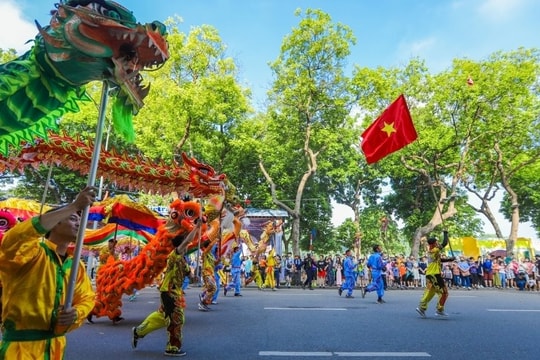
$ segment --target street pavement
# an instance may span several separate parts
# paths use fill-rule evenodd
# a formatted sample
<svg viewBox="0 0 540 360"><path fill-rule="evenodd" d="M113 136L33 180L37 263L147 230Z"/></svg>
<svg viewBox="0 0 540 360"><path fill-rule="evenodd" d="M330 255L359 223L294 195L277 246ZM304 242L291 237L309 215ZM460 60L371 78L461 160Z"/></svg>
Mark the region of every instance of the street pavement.
<svg viewBox="0 0 540 360"><path fill-rule="evenodd" d="M414 359L421 358L442 359L503 359L518 360L539 359L540 293L490 289L470 290L451 290L446 309L450 317L443 319L435 317L435 298L431 303L424 320L415 311L423 290L390 290L385 293L386 304L376 304L376 294L368 293L364 299L356 289L351 300L339 295L336 288L305 290L298 288L260 291L253 287L242 290L243 297L233 297L231 291L225 298L222 293L210 312L198 312L197 305L200 286L186 289L186 303L183 348L187 353L185 358L203 360L286 360L355 358L370 359ZM86 324L68 335L66 360L108 359L165 359L166 329L160 329L140 340L137 349L131 349L131 329L159 306L159 293L154 287L141 290L135 301L129 301L127 295L123 300L123 320L115 325L107 318L96 318L94 324Z"/></svg>

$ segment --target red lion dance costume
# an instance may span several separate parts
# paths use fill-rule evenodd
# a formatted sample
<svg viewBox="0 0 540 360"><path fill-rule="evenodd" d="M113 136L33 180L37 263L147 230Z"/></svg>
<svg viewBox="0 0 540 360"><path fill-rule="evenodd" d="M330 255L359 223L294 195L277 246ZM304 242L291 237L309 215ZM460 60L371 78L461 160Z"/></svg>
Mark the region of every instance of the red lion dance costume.
<svg viewBox="0 0 540 360"><path fill-rule="evenodd" d="M185 201L178 199L171 203L169 217L165 224L161 226L151 241L140 251L139 255L129 260L116 260L110 256L106 264L100 267L97 273L96 290L96 304L89 318L90 322L92 314L98 317L107 315L114 322L121 320L121 309L122 303L121 298L123 294L130 294L151 284L163 271L167 264L167 257L174 248L174 239L187 236L203 218L201 206L197 201ZM219 230L218 218L209 225L201 224L201 236L205 239L213 239L218 236ZM188 244L187 248L193 248L197 244ZM193 241L199 242L198 238Z"/></svg>

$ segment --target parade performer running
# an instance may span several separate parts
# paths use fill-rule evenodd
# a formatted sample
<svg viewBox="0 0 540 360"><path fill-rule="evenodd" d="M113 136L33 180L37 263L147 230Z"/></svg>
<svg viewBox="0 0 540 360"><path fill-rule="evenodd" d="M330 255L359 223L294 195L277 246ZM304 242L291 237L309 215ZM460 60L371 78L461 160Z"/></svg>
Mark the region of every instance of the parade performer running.
<svg viewBox="0 0 540 360"><path fill-rule="evenodd" d="M352 253L349 248L345 253L345 258L343 264L344 273L345 277L345 281L341 287L338 290L339 295L341 296L343 291L347 290L346 298L353 298L352 294L355 286L355 273L357 264L352 257Z"/></svg>
<svg viewBox="0 0 540 360"><path fill-rule="evenodd" d="M231 260L231 274L232 278L230 283L224 287L224 297L230 289L234 289L234 296L242 296L241 291L241 267L242 263L241 254L241 250L239 246L235 246L233 249L233 254Z"/></svg>
<svg viewBox="0 0 540 360"><path fill-rule="evenodd" d="M373 246L373 252L368 259L367 268L370 269L372 278L371 283L362 289L362 297L365 297L366 293L376 291L378 296L377 303L382 304L386 302L383 300L384 292L384 288L383 273L385 270L385 264L381 256L382 250L381 246L377 244Z"/></svg>
<svg viewBox="0 0 540 360"><path fill-rule="evenodd" d="M187 354L182 349L182 330L184 323L184 313L185 301L182 286L183 280L190 271L190 267L185 258L185 251L187 246L195 237L198 233L200 228L200 223L185 237L181 236L177 237L172 240L175 248L169 255L167 259L167 264L163 281L160 287L160 293L161 305L159 309L149 314L145 320L139 325L132 328L132 347L136 348L139 340L148 334L160 328L166 327L168 340L164 355L169 356L183 356Z"/></svg>
<svg viewBox="0 0 540 360"><path fill-rule="evenodd" d="M441 251L449 242L448 231L444 230L443 233L443 241L440 245L435 237L430 237L427 241L429 249L428 254L429 264L426 271L426 278L427 286L416 310L422 317L426 318L426 312L429 303L436 293L439 298L438 300L436 310L436 316L444 317L448 316L445 311L445 303L448 297L448 289L441 275L441 266L442 262L450 262L455 259L452 257L443 259Z"/></svg>
<svg viewBox="0 0 540 360"><path fill-rule="evenodd" d="M215 237L214 241L206 240L201 244L202 258L202 278L204 286L204 289L199 296L200 301L197 308L201 311L207 311L211 309L208 307L212 302L217 289L215 275L216 257L214 256L213 249L215 244L219 239L219 237Z"/></svg>

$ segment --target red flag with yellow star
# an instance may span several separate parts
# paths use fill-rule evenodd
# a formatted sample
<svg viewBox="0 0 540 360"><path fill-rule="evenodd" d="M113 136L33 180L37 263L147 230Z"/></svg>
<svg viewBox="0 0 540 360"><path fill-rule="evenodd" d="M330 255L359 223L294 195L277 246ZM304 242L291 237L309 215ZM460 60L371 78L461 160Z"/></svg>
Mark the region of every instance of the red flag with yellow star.
<svg viewBox="0 0 540 360"><path fill-rule="evenodd" d="M363 133L362 138L361 147L366 157L367 163L371 164L400 149L417 139L417 133L414 127L406 101L402 93Z"/></svg>

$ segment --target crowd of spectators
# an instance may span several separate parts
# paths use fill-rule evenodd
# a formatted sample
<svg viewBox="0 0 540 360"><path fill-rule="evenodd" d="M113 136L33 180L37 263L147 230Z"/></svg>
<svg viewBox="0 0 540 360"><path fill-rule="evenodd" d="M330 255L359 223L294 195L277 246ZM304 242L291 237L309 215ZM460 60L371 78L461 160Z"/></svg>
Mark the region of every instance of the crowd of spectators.
<svg viewBox="0 0 540 360"><path fill-rule="evenodd" d="M442 274L450 289L465 289L469 290L486 288L515 289L522 291L540 291L540 256L536 256L533 262L528 258L514 258L506 259L496 256L474 257L457 256L453 262L445 263ZM310 289L332 287L339 287L344 283L343 264L343 255L318 255L306 254L303 258L289 253L282 256L275 255L272 270L276 280L276 288L283 287L305 287ZM402 255L392 256L382 255L385 263L384 279L385 289L406 289L425 288L426 284L425 272L427 267L427 257L416 258L412 256L407 257ZM250 284L254 269L260 273L263 284L267 273L267 255L263 254L258 257L249 255L243 257L242 266L242 279L243 287ZM364 287L369 283L371 276L364 257L359 257L356 261L357 265L355 277L357 287ZM223 276L227 276L227 265ZM309 275L312 279L306 283Z"/></svg>

